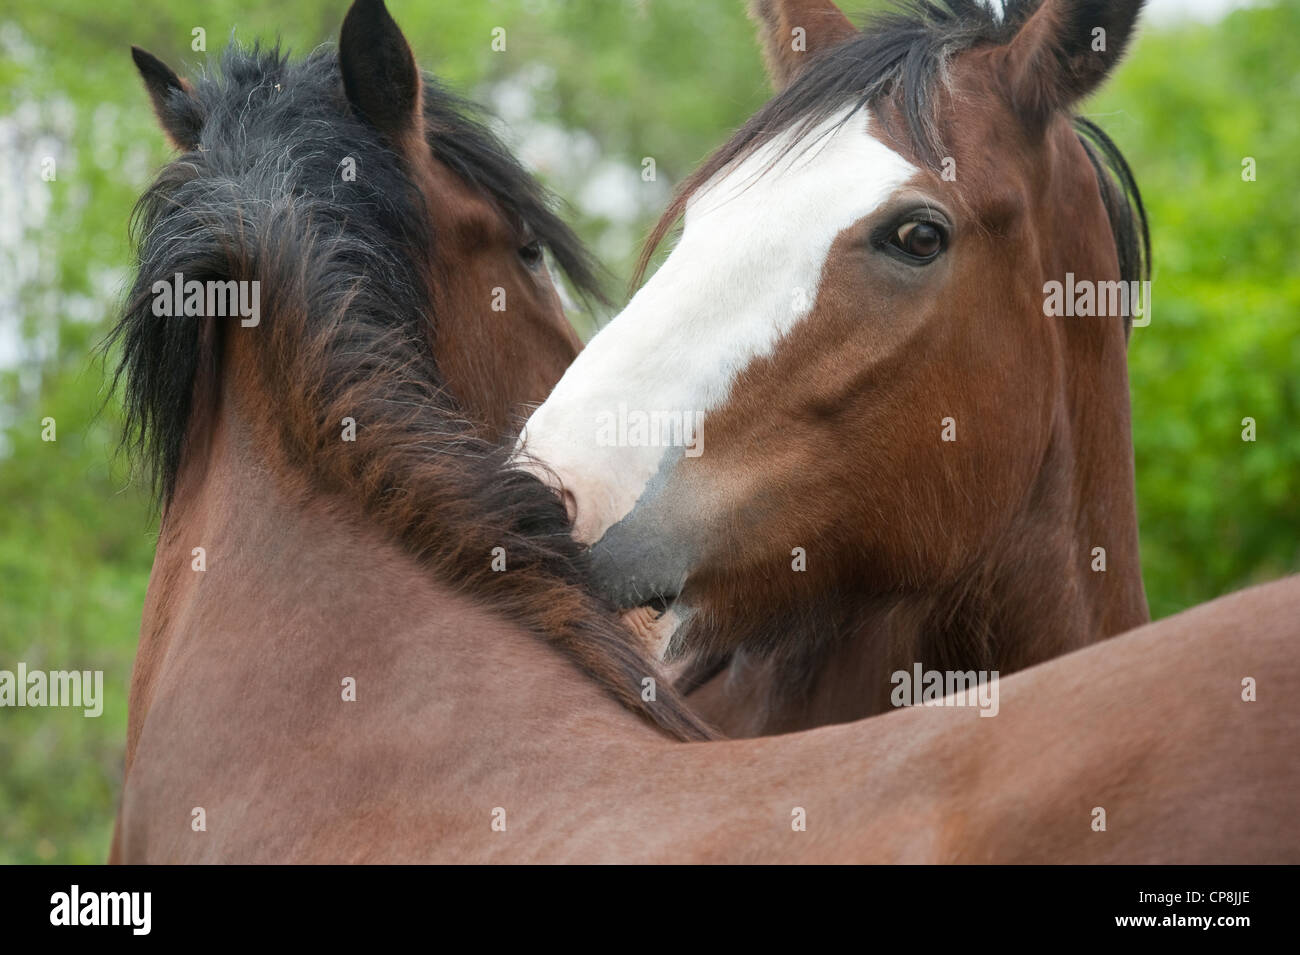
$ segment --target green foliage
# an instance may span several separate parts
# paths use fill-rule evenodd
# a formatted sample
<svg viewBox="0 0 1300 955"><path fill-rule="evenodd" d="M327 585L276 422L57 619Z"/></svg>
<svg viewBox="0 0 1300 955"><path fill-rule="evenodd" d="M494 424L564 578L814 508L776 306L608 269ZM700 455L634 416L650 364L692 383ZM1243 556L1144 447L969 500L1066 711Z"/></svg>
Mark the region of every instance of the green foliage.
<svg viewBox="0 0 1300 955"><path fill-rule="evenodd" d="M73 0L19 0L0 14L0 135L0 167L27 230L13 243L0 231L0 340L21 342L21 360L0 371L0 626L0 668L103 669L106 711L96 720L72 710L0 710L0 862L96 862L106 855L120 779L127 691L156 530L156 513L114 449L121 416L93 350L113 318L130 264L126 228L132 202L166 154L126 49L132 42L150 49L185 74L203 66L233 32L242 39L279 36L299 53L335 36L346 3L297 0L153 4L145 18L136 6ZM1300 31L1300 8L1291 3L1236 12L1217 26L1146 31L1120 75L1089 109L1128 154L1150 208L1156 255L1153 324L1135 331L1130 351L1145 576L1154 614L1161 616L1249 583L1300 569L1300 272L1294 234L1300 139L1293 109L1300 82L1292 38ZM533 117L590 138L604 158L639 173L644 156L654 157L660 182L647 185L632 222L576 209L572 219L625 282L637 243L675 183L763 102L768 88L740 0L499 0L437 4L392 0L390 5L423 63L459 89L490 97L500 84L526 76ZM539 171L568 196L581 186L560 161ZM39 162L45 154L57 157L57 180L42 181ZM206 29L208 53L190 50L191 29ZM507 52L491 51L491 29L507 28ZM41 419L56 418L58 441L41 441ZM1257 421L1258 441L1241 441L1242 417ZM1241 161L1257 160L1258 181L1242 182Z"/></svg>
<svg viewBox="0 0 1300 955"><path fill-rule="evenodd" d="M1117 78L1089 111L1123 147L1142 186L1152 226L1154 260L1152 325L1134 330L1130 354L1144 574L1153 615L1160 617L1251 583L1275 578L1300 568L1300 251L1294 242L1300 138L1294 107L1300 76L1293 40L1300 28L1300 5L1238 10L1218 24L1145 34ZM1257 441L1242 441L1244 417L1257 421ZM1256 181L1243 181L1243 159L1256 161Z"/></svg>

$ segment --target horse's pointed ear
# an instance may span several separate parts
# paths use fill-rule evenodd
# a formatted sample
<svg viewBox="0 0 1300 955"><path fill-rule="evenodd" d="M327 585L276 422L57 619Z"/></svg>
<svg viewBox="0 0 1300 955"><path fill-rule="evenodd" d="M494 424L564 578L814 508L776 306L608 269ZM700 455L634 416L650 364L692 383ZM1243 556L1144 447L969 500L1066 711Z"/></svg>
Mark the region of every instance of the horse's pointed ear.
<svg viewBox="0 0 1300 955"><path fill-rule="evenodd" d="M176 148L189 152L197 147L203 123L202 113L188 85L163 62L143 49L131 46L132 56L150 96L154 110L165 133Z"/></svg>
<svg viewBox="0 0 1300 955"><path fill-rule="evenodd" d="M1004 75L1008 77L1013 104L1031 125L1043 125L1056 111L1066 109L1095 90L1120 60L1135 29L1135 25L1144 0L1046 0L1027 20L1006 48Z"/></svg>
<svg viewBox="0 0 1300 955"><path fill-rule="evenodd" d="M811 57L826 49L840 44L856 34L857 30L832 0L749 0L750 16L758 26L759 40L772 84L777 91L784 89L800 72Z"/></svg>
<svg viewBox="0 0 1300 955"><path fill-rule="evenodd" d="M420 76L410 47L382 0L355 0L345 18L340 35L339 62L347 98L360 115L396 144L422 129Z"/></svg>

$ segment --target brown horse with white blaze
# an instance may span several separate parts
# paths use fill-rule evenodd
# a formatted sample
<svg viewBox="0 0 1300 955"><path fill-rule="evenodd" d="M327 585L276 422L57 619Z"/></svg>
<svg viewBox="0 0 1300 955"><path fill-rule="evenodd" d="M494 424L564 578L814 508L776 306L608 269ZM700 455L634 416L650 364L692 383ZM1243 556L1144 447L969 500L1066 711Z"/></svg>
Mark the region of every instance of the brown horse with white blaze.
<svg viewBox="0 0 1300 955"><path fill-rule="evenodd" d="M889 708L893 673L913 667L1010 672L1141 624L1148 616L1139 563L1126 354L1131 314L1094 318L1045 317L1045 288L1070 276L1079 288L1142 279L1148 258L1145 220L1132 175L1107 136L1071 111L1115 67L1135 27L1140 0L1008 2L1001 18L976 2L920 3L856 30L829 0L757 0L753 6L778 94L682 186L647 247L647 257L679 217L685 222L677 247L621 314L592 340L527 425L520 446L566 493L577 536L590 545L601 590L669 657L692 661L687 682L723 670L690 701L731 735L756 735L857 718Z"/></svg>
<svg viewBox="0 0 1300 955"><path fill-rule="evenodd" d="M1290 808L1300 766L1281 758L1300 721L1300 697L1281 691L1245 705L1225 672L1294 681L1300 578L1235 596L1004 680L999 717L981 720L974 709L916 707L876 719L772 739L716 743L667 688L644 692L656 672L612 613L583 587L584 565L555 496L482 436L469 403L451 393L438 370L454 324L474 320L482 278L537 306L513 316L519 334L563 319L530 252L521 218L563 263L577 252L567 234L530 202L527 178L458 111L422 126L444 97L415 71L408 47L378 0L356 0L338 50L294 65L271 53L228 52L222 74L189 86L141 56L165 125L189 152L165 171L142 205L140 272L122 329L129 406L146 432L167 501L133 683L125 783L113 856L122 862L575 861L1294 861L1298 847ZM178 271L262 282L260 324L151 316L148 289ZM359 194L335 184L335 155L357 159ZM1092 831L1090 808L1108 807L1109 831ZM340 417L355 418L356 442L339 441ZM205 548L206 570L194 569L193 547ZM805 811L807 829L791 828L793 809ZM441 303L460 302L470 314L450 315ZM489 570L499 545L509 568ZM512 175L474 178L486 166Z"/></svg>

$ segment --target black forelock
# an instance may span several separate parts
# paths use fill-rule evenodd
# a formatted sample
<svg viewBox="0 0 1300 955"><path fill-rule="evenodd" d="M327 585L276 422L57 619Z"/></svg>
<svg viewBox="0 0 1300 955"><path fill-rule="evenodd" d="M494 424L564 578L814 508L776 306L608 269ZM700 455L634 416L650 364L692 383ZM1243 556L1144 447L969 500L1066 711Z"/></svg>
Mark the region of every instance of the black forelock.
<svg viewBox="0 0 1300 955"><path fill-rule="evenodd" d="M913 151L924 161L936 166L945 152L934 118L933 91L945 76L948 62L957 54L981 45L1001 45L1010 41L1039 4L1039 0L1007 0L1000 14L980 0L898 0L893 9L873 15L859 32L845 42L816 55L794 81L774 97L737 135L737 140L766 139L771 131L810 130L852 103L864 109L894 93L907 125Z"/></svg>

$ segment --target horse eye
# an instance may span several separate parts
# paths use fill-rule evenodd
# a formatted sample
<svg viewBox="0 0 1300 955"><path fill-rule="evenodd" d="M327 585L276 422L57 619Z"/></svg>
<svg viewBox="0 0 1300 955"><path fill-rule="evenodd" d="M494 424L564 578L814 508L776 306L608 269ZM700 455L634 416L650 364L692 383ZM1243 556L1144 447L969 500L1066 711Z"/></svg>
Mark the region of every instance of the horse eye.
<svg viewBox="0 0 1300 955"><path fill-rule="evenodd" d="M531 269L536 269L542 264L544 257L542 244L535 240L525 245L520 248L518 253L520 258L527 267Z"/></svg>
<svg viewBox="0 0 1300 955"><path fill-rule="evenodd" d="M906 254L914 258L925 261L935 258L945 245L945 234L941 227L931 222L913 220L902 225L891 238L891 244Z"/></svg>

